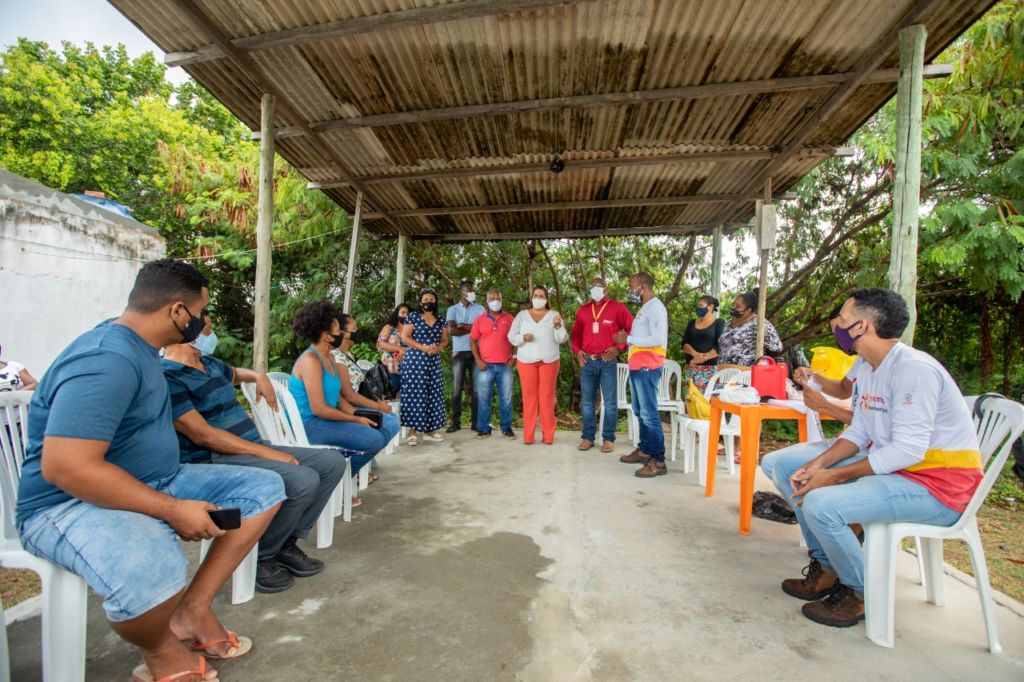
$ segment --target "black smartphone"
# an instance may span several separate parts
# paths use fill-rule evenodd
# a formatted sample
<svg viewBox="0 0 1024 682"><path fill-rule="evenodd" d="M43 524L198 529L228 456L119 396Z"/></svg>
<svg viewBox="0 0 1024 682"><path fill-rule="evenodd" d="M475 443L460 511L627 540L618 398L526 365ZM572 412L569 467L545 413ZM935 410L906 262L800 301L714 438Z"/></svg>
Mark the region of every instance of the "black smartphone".
<svg viewBox="0 0 1024 682"><path fill-rule="evenodd" d="M231 530L239 528L241 523L240 508L227 508L225 509L208 510L208 513L216 526L223 530Z"/></svg>

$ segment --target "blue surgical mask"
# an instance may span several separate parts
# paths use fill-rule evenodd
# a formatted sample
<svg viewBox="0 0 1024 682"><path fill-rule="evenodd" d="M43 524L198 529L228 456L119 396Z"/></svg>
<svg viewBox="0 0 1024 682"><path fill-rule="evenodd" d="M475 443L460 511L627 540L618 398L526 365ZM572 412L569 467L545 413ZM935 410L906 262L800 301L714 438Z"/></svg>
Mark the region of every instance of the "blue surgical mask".
<svg viewBox="0 0 1024 682"><path fill-rule="evenodd" d="M641 294L630 289L627 293L627 297L629 301L635 304L638 304L642 302Z"/></svg>
<svg viewBox="0 0 1024 682"><path fill-rule="evenodd" d="M708 312L710 308L703 306L696 306L695 309L696 314L699 318L705 316Z"/></svg>
<svg viewBox="0 0 1024 682"><path fill-rule="evenodd" d="M191 344L200 351L204 355L213 355L218 343L218 338L215 332L211 332L208 336L201 335Z"/></svg>

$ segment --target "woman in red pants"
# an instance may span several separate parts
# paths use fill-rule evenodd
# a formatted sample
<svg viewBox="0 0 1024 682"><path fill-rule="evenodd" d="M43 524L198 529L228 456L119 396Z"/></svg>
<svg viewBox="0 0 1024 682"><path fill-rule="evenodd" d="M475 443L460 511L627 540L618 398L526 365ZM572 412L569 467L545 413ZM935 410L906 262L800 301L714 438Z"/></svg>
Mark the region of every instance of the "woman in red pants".
<svg viewBox="0 0 1024 682"><path fill-rule="evenodd" d="M556 424L554 407L559 365L559 345L568 341L568 331L560 314L551 310L547 288L536 285L531 292L531 306L517 314L509 333L509 340L517 349L517 367L520 379L523 402L523 440L527 445L534 442L537 417L539 411L543 443L548 444L553 442Z"/></svg>

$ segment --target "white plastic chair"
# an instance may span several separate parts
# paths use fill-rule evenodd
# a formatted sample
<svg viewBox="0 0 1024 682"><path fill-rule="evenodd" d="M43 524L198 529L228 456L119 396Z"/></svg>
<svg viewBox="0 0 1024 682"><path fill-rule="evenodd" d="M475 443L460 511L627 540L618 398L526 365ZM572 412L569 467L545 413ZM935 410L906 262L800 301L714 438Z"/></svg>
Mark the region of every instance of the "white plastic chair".
<svg viewBox="0 0 1024 682"><path fill-rule="evenodd" d="M293 396L277 377L272 377L278 402L278 410L272 410L265 400L256 401L255 385L242 383L241 389L248 402L261 437L274 445L301 447L315 447L335 449L329 446L319 446L309 445ZM351 521L351 495L349 495L347 507L342 499L352 486L350 461L346 458L344 475L341 482L332 493L331 498L318 518L316 525L316 547L320 549L329 548L333 544L334 518L340 514L345 515L344 521ZM297 428L292 427L297 422Z"/></svg>
<svg viewBox="0 0 1024 682"><path fill-rule="evenodd" d="M923 555L927 601L940 606L944 605L942 541L946 539L958 539L967 543L987 632L988 646L992 653L1000 653L994 606L983 547L975 516L1001 472L1010 454L1012 444L1024 430L1024 406L1006 399L990 399L984 403L980 420L977 424L983 469L991 459L983 478L959 520L949 527L913 523L869 524L865 527L865 608L867 637L876 644L891 648L894 644L895 562L901 538L911 536L918 537L919 553Z"/></svg>
<svg viewBox="0 0 1024 682"><path fill-rule="evenodd" d="M616 367L616 420L618 411L625 410L626 414L627 435L632 442L636 443L636 436L633 430L632 407L629 390L629 373L628 364L618 363ZM605 418L604 397L601 394L597 432L598 436L603 432L603 423Z"/></svg>
<svg viewBox="0 0 1024 682"><path fill-rule="evenodd" d="M282 372L270 372L268 375L278 388L282 389L290 395L289 386L290 375ZM360 490L365 490L369 484L369 475L372 470L374 460L370 460L365 466L361 468L358 474L358 486ZM302 437L305 438L305 432L301 422L301 415L299 421L299 429L301 429ZM308 447L328 447L320 445L311 445ZM296 407L296 415L298 413Z"/></svg>
<svg viewBox="0 0 1024 682"><path fill-rule="evenodd" d="M14 524L16 497L27 440L27 414L32 392L0 392L0 453L2 460L0 471L0 524L2 531L0 538L0 567L32 570L40 576L43 602L41 619L42 637L43 679L48 682L82 682L85 676L87 585L82 578L28 552L22 546ZM5 619L0 615L1 653L6 654L6 638ZM8 658L5 654L0 661L0 679L9 679Z"/></svg>
<svg viewBox="0 0 1024 682"><path fill-rule="evenodd" d="M255 585L258 556L258 542L246 556L232 574L232 589L231 604L236 605L246 603L255 597ZM213 541L208 539L200 541L200 564L204 561Z"/></svg>
<svg viewBox="0 0 1024 682"><path fill-rule="evenodd" d="M707 460L705 456L706 440L709 434L709 421L705 419L694 419L686 416L680 428L680 439L682 443L684 462L684 473L692 472L695 467L698 473L698 484L702 486L706 484L706 474ZM717 371L709 381L704 392L705 398L709 400L720 393L727 385L749 385L751 373L732 368ZM730 475L735 474L735 450L736 440L740 434L740 418L723 414L720 429L720 437L724 444L727 470Z"/></svg>

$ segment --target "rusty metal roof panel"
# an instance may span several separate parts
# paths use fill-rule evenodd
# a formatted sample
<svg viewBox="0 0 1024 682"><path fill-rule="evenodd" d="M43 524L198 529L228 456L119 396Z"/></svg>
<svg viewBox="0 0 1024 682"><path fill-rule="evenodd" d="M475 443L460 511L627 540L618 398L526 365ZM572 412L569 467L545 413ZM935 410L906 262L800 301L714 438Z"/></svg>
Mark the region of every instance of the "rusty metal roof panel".
<svg viewBox="0 0 1024 682"><path fill-rule="evenodd" d="M384 212L675 196L686 194L742 194L760 176L768 159L633 164L629 156L686 151L785 150L797 126L814 116L845 76L857 70L916 6L926 6L921 19L930 32L926 54L930 60L992 4L992 0L716 0L171 0L110 0L167 53L193 53L185 69L253 130L259 126L261 94L268 88L280 97L274 124L283 129L300 123L319 130L312 136L279 136L278 151L310 180L324 182L409 171L417 177L364 184L368 228L383 234L564 232L656 225L698 225L752 214L752 201L744 197L733 203L555 209L531 211L384 216ZM813 87L766 92L758 83L740 91L638 102L565 102L556 108L535 106L497 113L441 111L455 107L486 107L546 98L580 97L787 78L826 77ZM817 123L802 146L826 148L840 145L896 91L891 82L862 84L836 113ZM570 169L560 174L516 171L475 176L422 175L428 171L547 163L559 153ZM782 161L772 178L775 190L784 190L826 157L820 150ZM324 190L335 202L352 209L357 192L349 185ZM573 160L615 157L621 165L572 169ZM236 59L217 45L216 32L228 36ZM882 56L886 68L898 63L894 48Z"/></svg>

